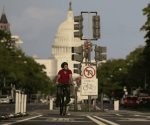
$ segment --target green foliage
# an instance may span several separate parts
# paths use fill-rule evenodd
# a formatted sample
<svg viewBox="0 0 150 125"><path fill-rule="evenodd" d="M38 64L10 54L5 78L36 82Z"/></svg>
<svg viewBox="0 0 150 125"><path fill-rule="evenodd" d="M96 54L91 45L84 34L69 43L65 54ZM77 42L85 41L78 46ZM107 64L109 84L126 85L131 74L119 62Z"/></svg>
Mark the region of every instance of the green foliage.
<svg viewBox="0 0 150 125"><path fill-rule="evenodd" d="M141 87L144 88L145 76L145 72L143 64L143 54L142 56L143 51L143 47L138 47L140 48L137 48L128 55L126 59L115 59L109 60L105 63L101 64L98 68L98 72L99 86L99 95L102 91L110 97L114 96L115 97L121 97L123 93L123 87L126 86L128 90L129 93L129 95L133 88Z"/></svg>
<svg viewBox="0 0 150 125"><path fill-rule="evenodd" d="M145 41L146 45L145 45L143 53L144 59L144 63L147 80L147 85L148 83L150 87L150 64L149 66L150 62L150 2L147 7L143 9L143 13L146 17L147 15L147 20L143 26L142 26L141 30L145 31L146 33L145 37Z"/></svg>
<svg viewBox="0 0 150 125"><path fill-rule="evenodd" d="M128 84L133 87L138 88L136 87L140 87L144 88L145 76L145 69L144 62L143 51L144 47L140 46L142 47L137 48L128 55L126 60L128 68Z"/></svg>
<svg viewBox="0 0 150 125"><path fill-rule="evenodd" d="M104 63L98 67L98 72L97 70L98 75L99 87L99 92L101 93L102 91L110 97L114 96L115 91L120 90L120 92L125 84L125 82L124 78L126 77L127 71L125 67L125 61L123 59L119 59L117 60L109 60L105 63Z"/></svg>
<svg viewBox="0 0 150 125"><path fill-rule="evenodd" d="M15 45L10 43L12 42L10 34L7 33L3 31L0 31L0 85L1 89L4 85L5 84L7 86L11 86L11 84L15 85L16 89L20 89L25 90L25 92L29 94L36 93L37 91L41 91L43 93L49 94L49 93L52 88L52 83L49 77L48 78L46 74L44 71L44 66L39 64L35 62L33 58L27 56L19 49L14 46Z"/></svg>

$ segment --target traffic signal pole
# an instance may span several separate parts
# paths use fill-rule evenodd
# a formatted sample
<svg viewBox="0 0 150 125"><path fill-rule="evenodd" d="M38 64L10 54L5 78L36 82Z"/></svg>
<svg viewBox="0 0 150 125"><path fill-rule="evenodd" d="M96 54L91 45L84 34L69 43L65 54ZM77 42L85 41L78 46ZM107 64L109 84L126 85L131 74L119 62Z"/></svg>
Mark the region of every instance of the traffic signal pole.
<svg viewBox="0 0 150 125"><path fill-rule="evenodd" d="M97 62L93 63L91 61L91 55L92 47L94 44L93 45L91 41L94 40L98 40L100 37L100 17L101 16L97 15L97 12L93 12L81 11L81 15L79 16L75 16L74 19L75 25L74 23L74 28L75 32L74 33L74 37L80 38L81 40L85 40L84 45L82 45L78 47L73 47L73 52L72 50L73 55L72 56L72 60L80 62L80 64L82 66L81 64L84 63L86 64L84 65L96 65L96 70L98 66L98 61L101 61L106 59L106 55L104 54L106 49L106 47L103 47L95 45L95 61ZM86 38L84 37L83 39L83 15L84 13L88 14L88 26L87 33L88 37ZM91 39L90 24L90 14L96 14L92 16L92 19L93 35ZM88 97L88 107L89 113L91 110L91 94L89 94ZM80 74L81 77L81 68L77 68L77 65L80 65L78 64L77 64L73 67L75 68L74 73ZM101 91L101 108L103 111L103 91ZM76 96L75 101L75 110L77 110L77 95L74 96ZM96 103L94 103L94 109L96 109ZM83 62L83 58L85 58L85 62ZM96 102L96 100L93 101ZM76 91L75 93L77 94ZM78 71L76 70L78 69Z"/></svg>
<svg viewBox="0 0 150 125"><path fill-rule="evenodd" d="M90 113L91 109L91 95L88 95L88 110ZM90 37L90 13L88 13L88 36ZM92 50L88 49L88 63L91 62L91 51ZM92 44L90 40L90 38L89 38L88 42L91 44Z"/></svg>

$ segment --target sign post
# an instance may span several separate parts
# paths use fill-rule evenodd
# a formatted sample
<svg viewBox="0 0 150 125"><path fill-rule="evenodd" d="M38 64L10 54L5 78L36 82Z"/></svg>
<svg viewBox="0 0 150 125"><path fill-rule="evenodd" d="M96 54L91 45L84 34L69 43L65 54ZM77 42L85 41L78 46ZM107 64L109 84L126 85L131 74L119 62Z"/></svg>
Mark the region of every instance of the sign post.
<svg viewBox="0 0 150 125"><path fill-rule="evenodd" d="M83 67L83 76L81 80L81 95L86 96L88 96L89 112L90 111L91 103L91 96L95 96L96 95L97 97L98 93L98 79L96 77L96 66L86 65L88 66Z"/></svg>

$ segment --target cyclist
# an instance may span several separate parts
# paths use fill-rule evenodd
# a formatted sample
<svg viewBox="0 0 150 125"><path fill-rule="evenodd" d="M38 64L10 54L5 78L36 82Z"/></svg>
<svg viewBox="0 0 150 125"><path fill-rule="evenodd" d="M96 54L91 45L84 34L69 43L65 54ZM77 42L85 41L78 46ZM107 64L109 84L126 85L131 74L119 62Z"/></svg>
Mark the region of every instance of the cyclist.
<svg viewBox="0 0 150 125"><path fill-rule="evenodd" d="M66 99L65 104L67 105L70 101L70 85L72 82L72 71L68 68L68 64L67 62L63 62L61 65L61 68L63 69L59 70L56 81L57 87L57 95L56 102L56 106L59 106L60 104L60 102L59 102L62 95L61 96L62 92L62 87L65 87L65 91L67 92L65 92L67 96L66 95ZM61 113L63 112L60 112L60 115L63 115L65 115Z"/></svg>

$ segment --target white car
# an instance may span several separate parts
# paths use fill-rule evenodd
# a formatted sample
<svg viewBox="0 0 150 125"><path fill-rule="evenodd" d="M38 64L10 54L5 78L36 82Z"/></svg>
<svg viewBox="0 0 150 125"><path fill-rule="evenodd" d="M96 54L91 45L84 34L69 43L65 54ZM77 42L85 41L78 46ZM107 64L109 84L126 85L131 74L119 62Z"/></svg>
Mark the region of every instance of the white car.
<svg viewBox="0 0 150 125"><path fill-rule="evenodd" d="M2 104L3 103L7 103L7 104L11 103L11 100L10 96L6 95L1 95L0 98L0 103Z"/></svg>

